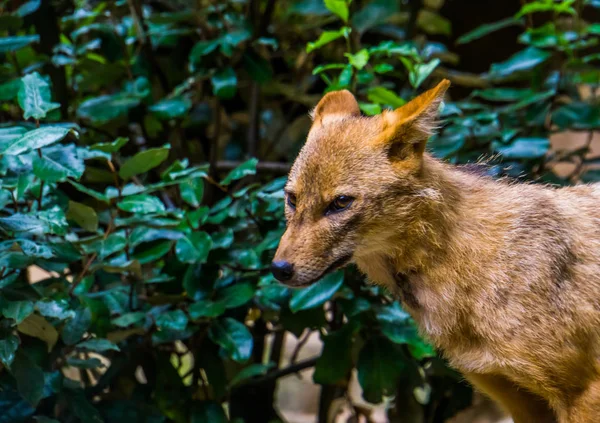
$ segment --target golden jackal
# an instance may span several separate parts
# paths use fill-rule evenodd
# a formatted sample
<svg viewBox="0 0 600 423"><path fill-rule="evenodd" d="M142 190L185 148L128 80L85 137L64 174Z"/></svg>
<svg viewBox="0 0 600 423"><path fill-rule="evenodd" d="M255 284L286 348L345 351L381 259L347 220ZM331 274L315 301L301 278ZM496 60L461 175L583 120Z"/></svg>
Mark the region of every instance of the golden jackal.
<svg viewBox="0 0 600 423"><path fill-rule="evenodd" d="M297 287L311 284L330 271L353 262L375 283L382 284L398 296L417 322L422 332L473 385L503 405L517 423L544 422L576 423L600 421L600 185L589 185L558 189L530 184L512 184L477 176L436 160L425 152L425 144L435 127L438 108L449 84L446 80L401 108L372 117L361 117L356 99L347 91L330 92L318 103L313 114L314 121L306 143L293 166L285 189L288 226L272 264L273 274L288 285Z"/></svg>

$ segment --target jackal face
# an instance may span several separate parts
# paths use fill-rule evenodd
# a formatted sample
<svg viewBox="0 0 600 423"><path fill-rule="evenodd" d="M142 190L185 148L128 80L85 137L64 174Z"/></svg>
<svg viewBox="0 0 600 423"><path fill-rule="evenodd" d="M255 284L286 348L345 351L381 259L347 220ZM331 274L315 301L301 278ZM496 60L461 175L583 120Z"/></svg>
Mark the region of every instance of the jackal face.
<svg viewBox="0 0 600 423"><path fill-rule="evenodd" d="M326 94L313 111L313 123L306 142L292 167L285 189L287 226L272 264L274 277L290 286L302 287L312 284L328 273L349 263L358 255L386 247L385 240L402 232L403 225L409 225L418 207L422 183L422 161L426 141L433 129L438 108L449 82L444 80L436 87L396 110L371 117L361 117L357 101L349 91L337 91Z"/></svg>

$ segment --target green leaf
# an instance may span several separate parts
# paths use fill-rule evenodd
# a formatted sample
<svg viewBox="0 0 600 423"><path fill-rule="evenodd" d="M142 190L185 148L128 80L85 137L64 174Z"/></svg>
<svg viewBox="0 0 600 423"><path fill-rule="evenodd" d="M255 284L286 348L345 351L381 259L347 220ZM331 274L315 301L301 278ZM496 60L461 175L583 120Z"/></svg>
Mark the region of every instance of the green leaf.
<svg viewBox="0 0 600 423"><path fill-rule="evenodd" d="M7 231L20 233L43 234L45 229L44 223L40 220L32 216L19 213L16 213L8 217L0 218L0 227Z"/></svg>
<svg viewBox="0 0 600 423"><path fill-rule="evenodd" d="M496 31L515 25L523 26L524 22L522 19L518 19L514 17L510 17L505 19L492 23L480 25L475 29L459 37L456 41L457 44L465 44L481 38Z"/></svg>
<svg viewBox="0 0 600 423"><path fill-rule="evenodd" d="M313 378L314 382L320 384L336 384L348 380L351 371L353 367L352 356L353 337L359 326L350 323L345 325L338 331L332 332L323 338L324 343L322 352L316 363Z"/></svg>
<svg viewBox="0 0 600 423"><path fill-rule="evenodd" d="M102 124L106 123L114 119L127 115L130 109L134 108L140 103L140 99L130 94L123 93L114 95L105 95L87 100L80 104L77 110L77 115L81 118L90 120Z"/></svg>
<svg viewBox="0 0 600 423"><path fill-rule="evenodd" d="M508 159L537 159L546 155L550 147L550 141L546 138L540 138L532 137L530 138L522 137L514 140L511 144L507 145L497 142L493 144L493 148L503 156Z"/></svg>
<svg viewBox="0 0 600 423"><path fill-rule="evenodd" d="M185 116L188 112L192 105L190 100L186 98L174 98L170 99L165 99L155 104L148 109L155 114L158 118L166 120L173 119Z"/></svg>
<svg viewBox="0 0 600 423"><path fill-rule="evenodd" d="M178 259L182 262L186 263L205 262L212 247L212 240L206 232L193 232L193 233L178 240L175 247L175 251Z"/></svg>
<svg viewBox="0 0 600 423"><path fill-rule="evenodd" d="M516 18L522 17L526 15L538 12L554 12L557 14L561 13L565 13L575 15L577 12L571 5L575 3L576 0L563 0L557 3L553 1L536 1L528 3L524 3L519 12L517 13Z"/></svg>
<svg viewBox="0 0 600 423"><path fill-rule="evenodd" d="M169 154L169 147L162 147L160 148L155 148L142 151L138 153L124 163L119 170L119 176L126 180L136 175L147 172L156 167L166 160Z"/></svg>
<svg viewBox="0 0 600 423"><path fill-rule="evenodd" d="M68 128L55 126L55 127L50 126L36 129L28 132L7 146L0 154L11 155L18 155L22 153L47 146L60 141L66 137L72 130Z"/></svg>
<svg viewBox="0 0 600 423"><path fill-rule="evenodd" d="M246 176L250 175L254 175L256 172L256 166L258 162L257 158L252 158L245 162L240 165L234 169L221 181L221 185L227 186L232 182L240 179Z"/></svg>
<svg viewBox="0 0 600 423"><path fill-rule="evenodd" d="M15 13L17 16L22 17L26 16L38 10L41 4L41 0L30 0L21 4Z"/></svg>
<svg viewBox="0 0 600 423"><path fill-rule="evenodd" d="M86 194L99 201L103 202L108 203L109 200L108 197L103 194L88 188L85 186L72 180L67 180L71 185L79 191Z"/></svg>
<svg viewBox="0 0 600 423"><path fill-rule="evenodd" d="M452 32L452 25L450 21L439 14L433 11L429 10L425 8L421 8L417 16L417 25L425 32L431 35L443 35L450 36Z"/></svg>
<svg viewBox="0 0 600 423"><path fill-rule="evenodd" d="M440 59L435 58L428 63L421 63L415 64L412 69L409 73L409 80L411 84L414 88L418 88L424 81L435 69L440 63Z"/></svg>
<svg viewBox="0 0 600 423"><path fill-rule="evenodd" d="M363 390L363 396L366 401L373 403L381 403L383 395L393 395L396 391L398 380L404 373L406 364L404 356L400 351L398 347L382 337L376 337L369 340L363 347L360 352L357 363L358 379Z"/></svg>
<svg viewBox="0 0 600 423"><path fill-rule="evenodd" d="M213 321L209 329L208 333L211 340L221 346L222 350L235 361L242 362L248 360L251 356L253 345L253 339L251 334L248 330L245 325L232 318L225 318L219 321Z"/></svg>
<svg viewBox="0 0 600 423"><path fill-rule="evenodd" d="M188 311L191 318L195 320L204 317L217 317L221 315L225 312L225 304L221 301L217 302L207 299L202 299L190 305Z"/></svg>
<svg viewBox="0 0 600 423"><path fill-rule="evenodd" d="M130 312L116 318L111 321L113 325L121 327L127 327L131 325L140 321L144 320L147 314L143 312Z"/></svg>
<svg viewBox="0 0 600 423"><path fill-rule="evenodd" d="M76 311L76 313L74 317L66 322L62 330L61 337L64 342L68 345L74 345L80 341L85 333L90 327L92 320L91 310L88 308L83 308Z"/></svg>
<svg viewBox="0 0 600 423"><path fill-rule="evenodd" d="M12 373L16 380L19 394L35 408L43 396L44 386L44 374L41 368L28 357L24 352L18 351L15 356L14 360L11 367Z"/></svg>
<svg viewBox="0 0 600 423"><path fill-rule="evenodd" d="M21 87L21 83L20 79L13 79L13 80L0 84L0 101L10 101L16 98ZM8 129L7 127L2 129Z"/></svg>
<svg viewBox="0 0 600 423"><path fill-rule="evenodd" d="M118 208L126 212L147 214L165 212L165 205L156 197L143 194L141 195L130 196L125 198L117 204Z"/></svg>
<svg viewBox="0 0 600 423"><path fill-rule="evenodd" d="M15 354L19 346L19 338L11 334L5 338L0 340L0 362L6 367L10 367L15 357Z"/></svg>
<svg viewBox="0 0 600 423"><path fill-rule="evenodd" d="M399 5L397 1L381 0L374 0L367 3L362 9L355 13L353 13L352 20L352 28L362 34L368 30L384 23L387 21L399 12Z"/></svg>
<svg viewBox="0 0 600 423"><path fill-rule="evenodd" d="M529 47L515 54L505 61L504 62L492 64L490 70L490 74L492 77L501 78L510 76L516 73L530 70L551 58L551 53L534 47Z"/></svg>
<svg viewBox="0 0 600 423"><path fill-rule="evenodd" d="M347 38L351 32L350 28L346 26L337 31L324 31L320 36L315 42L309 42L307 45L306 52L309 53L324 46L325 45L339 38L343 37Z"/></svg>
<svg viewBox="0 0 600 423"><path fill-rule="evenodd" d="M108 153L114 153L119 151L129 140L129 138L122 137L118 137L115 141L108 143L97 143L90 146L90 149L97 150Z"/></svg>
<svg viewBox="0 0 600 423"><path fill-rule="evenodd" d="M17 324L19 324L26 318L33 313L34 309L34 304L30 301L7 301L3 303L2 310L2 314L7 318L14 319Z"/></svg>
<svg viewBox="0 0 600 423"><path fill-rule="evenodd" d="M30 44L39 42L39 35L34 35L17 36L1 37L0 40L0 54L18 50Z"/></svg>
<svg viewBox="0 0 600 423"><path fill-rule="evenodd" d="M69 201L66 218L75 222L82 228L90 232L96 232L98 228L98 216L93 208L78 202Z"/></svg>
<svg viewBox="0 0 600 423"><path fill-rule="evenodd" d="M179 186L182 199L193 207L199 207L203 197L204 191L204 181L199 178L183 181Z"/></svg>
<svg viewBox="0 0 600 423"><path fill-rule="evenodd" d="M192 49L190 53L189 59L191 63L195 63L196 64L200 62L202 56L207 55L216 50L219 45L219 40L203 40L196 43Z"/></svg>
<svg viewBox="0 0 600 423"><path fill-rule="evenodd" d="M20 106L24 112L24 119L28 119L32 117L37 120L44 118L49 111L59 108L61 104L51 102L51 91L50 86L36 71L21 78L21 86L18 92L18 101Z"/></svg>
<svg viewBox="0 0 600 423"><path fill-rule="evenodd" d="M35 307L39 312L42 316L56 318L62 320L73 317L75 313L70 309L69 302L63 298L59 300L41 300L36 302Z"/></svg>
<svg viewBox="0 0 600 423"><path fill-rule="evenodd" d="M48 347L48 352L50 352L58 340L58 334L55 328L43 317L36 314L32 314L17 326L18 331L27 335L40 339L46 343Z"/></svg>
<svg viewBox="0 0 600 423"><path fill-rule="evenodd" d="M337 271L326 276L318 282L315 283L306 288L301 289L294 292L290 301L290 308L294 313L298 311L320 306L333 297L333 296L342 285L344 279L344 275L342 271Z"/></svg>
<svg viewBox="0 0 600 423"><path fill-rule="evenodd" d="M257 376L265 375L270 369L274 367L273 363L264 364L260 363L253 363L243 369L235 375L229 384L230 387L234 387L247 380Z"/></svg>
<svg viewBox="0 0 600 423"><path fill-rule="evenodd" d="M224 99L228 99L232 98L236 94L237 88L237 77L235 72L230 66L217 72L211 77L211 81L213 89L213 93L220 98Z"/></svg>
<svg viewBox="0 0 600 423"><path fill-rule="evenodd" d="M119 347L107 339L95 338L94 339L90 339L77 344L76 347L92 351L99 352L103 352L109 350L120 351Z"/></svg>
<svg viewBox="0 0 600 423"><path fill-rule="evenodd" d="M344 54L348 59L349 63L355 68L359 70L364 68L367 64L369 60L369 53L367 49L363 49L358 52L354 54L346 53Z"/></svg>
<svg viewBox="0 0 600 423"><path fill-rule="evenodd" d="M348 22L349 12L348 1L344 0L324 0L325 6L333 13L338 16L346 23Z"/></svg>
<svg viewBox="0 0 600 423"><path fill-rule="evenodd" d="M227 423L228 420L222 407L218 404L214 402L201 402L193 405L191 415L191 423Z"/></svg>
<svg viewBox="0 0 600 423"><path fill-rule="evenodd" d="M367 96L369 100L375 103L381 104L388 105L394 108L400 107L406 103L405 101L390 90L386 88L382 87L373 87L369 89Z"/></svg>
<svg viewBox="0 0 600 423"><path fill-rule="evenodd" d="M235 308L245 304L253 298L254 294L254 289L251 283L237 283L221 290L217 294L217 301L223 304L225 308Z"/></svg>
<svg viewBox="0 0 600 423"><path fill-rule="evenodd" d="M161 329L164 329L178 331L183 331L186 327L188 323L188 318L186 314L181 310L176 310L162 313L156 320L156 326Z"/></svg>
<svg viewBox="0 0 600 423"><path fill-rule="evenodd" d="M71 366L83 369L88 369L101 368L105 367L99 358L94 358L82 359L75 357L68 357L67 360L67 364Z"/></svg>
<svg viewBox="0 0 600 423"><path fill-rule="evenodd" d="M33 174L40 179L47 182L52 183L65 181L69 177L76 179L80 179L85 169L83 161L76 154L75 146L71 146L67 147L63 147L49 152L45 151L41 157L37 156L33 157Z"/></svg>

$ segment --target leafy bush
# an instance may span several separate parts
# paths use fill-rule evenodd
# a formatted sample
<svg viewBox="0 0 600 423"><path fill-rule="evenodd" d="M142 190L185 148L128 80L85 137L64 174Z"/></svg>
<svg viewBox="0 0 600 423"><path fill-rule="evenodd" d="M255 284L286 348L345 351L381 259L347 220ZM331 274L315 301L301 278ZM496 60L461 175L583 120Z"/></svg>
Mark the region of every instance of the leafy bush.
<svg viewBox="0 0 600 423"><path fill-rule="evenodd" d="M597 8L599 2L539 1L527 3L513 17L482 26L457 40L467 44L509 26L521 26L523 49L479 76L450 70L456 60L447 46L431 39L451 36L451 25L430 2L403 12L395 1L348 2L341 0L194 2L43 2L32 0L16 8L0 5L0 53L5 59L0 70L0 244L0 422L36 421L228 421L263 422L280 419L273 405L277 379L314 366L314 382L321 385L319 421L325 421L334 399L345 397L355 367L365 400L375 403L393 398L387 414L417 421L442 421L470 403L470 391L417 334L410 318L393 299L376 287L366 285L353 269L332 274L308 289L292 291L274 282L267 268L283 229L282 192L287 164L300 146L310 123L306 113L326 90L350 88L357 94L364 114L375 114L387 107L397 107L441 75L474 89L464 98L444 104L445 126L430 142L433 153L459 164L496 153L488 170L495 175L523 176L559 183L598 179L589 151L591 134L585 146L568 151L550 150L549 135L562 130L592 133L600 127L599 101L581 88L598 88L598 26L584 22L582 8ZM285 335L303 339L318 330L325 346L320 357L281 366ZM562 161L574 164L568 176L553 172ZM32 279L32 265L49 273L41 280Z"/></svg>

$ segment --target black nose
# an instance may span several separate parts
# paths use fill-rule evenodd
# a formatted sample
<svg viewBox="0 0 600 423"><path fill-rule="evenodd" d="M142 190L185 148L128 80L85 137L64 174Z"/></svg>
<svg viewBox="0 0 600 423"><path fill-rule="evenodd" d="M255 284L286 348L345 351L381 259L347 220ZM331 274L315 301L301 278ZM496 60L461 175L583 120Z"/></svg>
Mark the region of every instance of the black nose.
<svg viewBox="0 0 600 423"><path fill-rule="evenodd" d="M271 269L272 273L276 279L282 282L288 281L292 278L294 273L293 264L286 261L273 261L271 265Z"/></svg>

